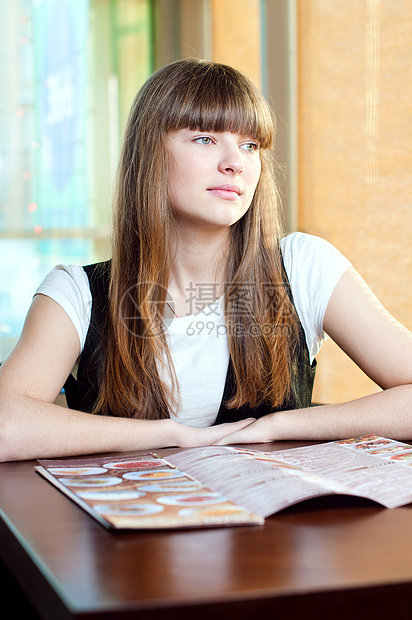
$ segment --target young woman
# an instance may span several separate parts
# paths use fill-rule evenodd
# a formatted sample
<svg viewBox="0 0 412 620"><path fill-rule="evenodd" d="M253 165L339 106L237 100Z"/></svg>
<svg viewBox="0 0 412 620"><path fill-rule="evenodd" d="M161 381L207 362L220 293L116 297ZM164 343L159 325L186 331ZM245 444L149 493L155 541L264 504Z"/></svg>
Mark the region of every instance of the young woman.
<svg viewBox="0 0 412 620"><path fill-rule="evenodd" d="M321 239L298 233L281 237L273 160L274 122L266 102L245 77L228 66L194 60L182 60L160 69L144 84L132 107L121 154L114 206L112 261L90 266L58 266L46 278L35 295L20 340L0 370L0 459L9 460L165 447L297 439L333 439L371 432L406 439L412 436L412 335L388 315L347 261L337 250ZM315 357L326 332L384 391L350 403L309 408L315 368ZM53 404L65 384L69 409Z"/></svg>

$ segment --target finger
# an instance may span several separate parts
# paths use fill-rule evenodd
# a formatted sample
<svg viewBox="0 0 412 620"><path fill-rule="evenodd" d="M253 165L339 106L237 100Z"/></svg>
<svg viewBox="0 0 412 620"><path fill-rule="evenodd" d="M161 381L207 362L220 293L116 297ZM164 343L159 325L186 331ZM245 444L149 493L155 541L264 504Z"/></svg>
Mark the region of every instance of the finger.
<svg viewBox="0 0 412 620"><path fill-rule="evenodd" d="M209 428L210 433L214 435L214 442L224 438L225 436L240 432L245 428L251 424L256 421L255 418L248 418L240 421L229 423L225 423Z"/></svg>
<svg viewBox="0 0 412 620"><path fill-rule="evenodd" d="M243 429L227 435L226 435L215 442L213 445L226 445L246 443L255 443L260 441L254 435L256 434L249 432L251 431L247 429L243 430Z"/></svg>
<svg viewBox="0 0 412 620"><path fill-rule="evenodd" d="M233 433L239 431L248 426L254 422L256 422L256 418L252 418L243 419L235 422L231 422L220 424L215 428L220 428L227 431L227 434Z"/></svg>

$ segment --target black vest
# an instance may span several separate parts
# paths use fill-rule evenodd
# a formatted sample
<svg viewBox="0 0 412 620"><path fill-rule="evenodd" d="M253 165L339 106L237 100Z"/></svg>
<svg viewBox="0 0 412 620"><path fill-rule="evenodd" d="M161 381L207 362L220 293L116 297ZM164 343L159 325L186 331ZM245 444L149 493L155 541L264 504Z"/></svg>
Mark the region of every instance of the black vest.
<svg viewBox="0 0 412 620"><path fill-rule="evenodd" d="M92 298L91 320L83 351L79 360L77 375L77 380L71 374L64 385L68 407L74 409L87 412L91 412L96 401L101 378L101 360L104 353L105 331L105 325L108 314L108 295L110 276L110 261L84 267L90 283ZM235 389L233 366L230 358L222 401L215 424L243 419L250 417L258 418L271 412L306 407L310 406L316 366L316 359L311 366L303 328L299 321L299 344L296 357L297 374L293 382L292 396L286 400L277 408L268 403L264 403L255 408L244 406L238 409L229 409L224 405L234 393ZM290 298L293 302L290 286L285 272L285 282Z"/></svg>

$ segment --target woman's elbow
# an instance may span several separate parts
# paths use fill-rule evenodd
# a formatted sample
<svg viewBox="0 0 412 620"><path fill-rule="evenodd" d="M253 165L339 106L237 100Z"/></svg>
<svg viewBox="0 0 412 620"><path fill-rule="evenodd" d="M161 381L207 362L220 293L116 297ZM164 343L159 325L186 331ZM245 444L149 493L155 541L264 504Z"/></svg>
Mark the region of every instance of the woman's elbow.
<svg viewBox="0 0 412 620"><path fill-rule="evenodd" d="M24 458L20 453L19 445L22 434L19 422L19 410L16 396L0 386L0 462L5 462Z"/></svg>

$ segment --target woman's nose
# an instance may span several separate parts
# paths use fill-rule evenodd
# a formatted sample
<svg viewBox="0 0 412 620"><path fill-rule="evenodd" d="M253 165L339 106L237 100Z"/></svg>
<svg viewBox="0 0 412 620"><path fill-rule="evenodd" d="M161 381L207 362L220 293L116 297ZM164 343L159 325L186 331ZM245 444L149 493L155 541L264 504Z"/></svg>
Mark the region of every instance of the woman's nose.
<svg viewBox="0 0 412 620"><path fill-rule="evenodd" d="M222 173L229 174L239 174L243 171L244 165L243 159L240 154L237 146L227 146L224 150L221 156L219 164L219 169Z"/></svg>

